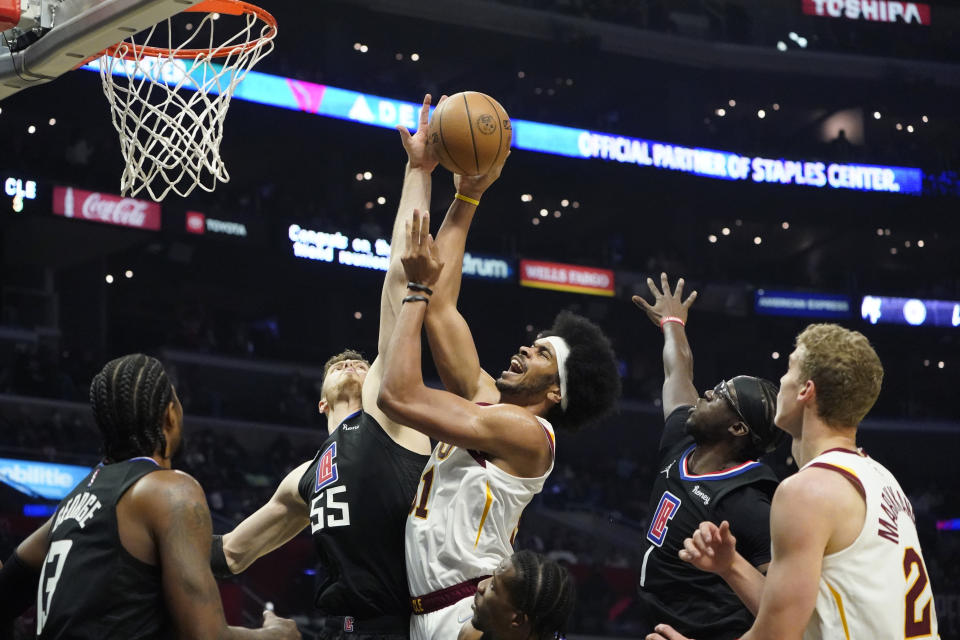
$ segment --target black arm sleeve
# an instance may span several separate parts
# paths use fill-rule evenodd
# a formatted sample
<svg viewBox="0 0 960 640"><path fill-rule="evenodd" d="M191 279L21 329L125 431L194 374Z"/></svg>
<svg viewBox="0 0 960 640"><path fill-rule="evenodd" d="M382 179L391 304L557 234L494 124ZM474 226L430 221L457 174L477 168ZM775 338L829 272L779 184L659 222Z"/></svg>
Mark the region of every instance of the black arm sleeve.
<svg viewBox="0 0 960 640"><path fill-rule="evenodd" d="M15 551L0 569L0 594L5 594L0 600L0 631L6 625L9 629L9 622L18 617L32 605L36 602L40 576L40 571L30 567L23 562Z"/></svg>
<svg viewBox="0 0 960 640"><path fill-rule="evenodd" d="M221 535L212 535L210 567L213 574L218 580L233 577L234 575L229 568L223 548L223 540Z"/></svg>
<svg viewBox="0 0 960 640"><path fill-rule="evenodd" d="M728 519L733 534L737 540L737 551L755 567L770 562L771 558L770 525L770 498L766 493L752 486L747 486L738 489L722 498L716 509L717 524Z"/></svg>

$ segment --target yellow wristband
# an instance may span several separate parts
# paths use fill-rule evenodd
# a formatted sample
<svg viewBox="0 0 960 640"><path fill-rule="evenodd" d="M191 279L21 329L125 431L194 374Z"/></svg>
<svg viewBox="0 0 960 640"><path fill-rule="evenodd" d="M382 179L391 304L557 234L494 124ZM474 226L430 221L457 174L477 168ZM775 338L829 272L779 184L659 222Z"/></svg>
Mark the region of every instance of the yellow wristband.
<svg viewBox="0 0 960 640"><path fill-rule="evenodd" d="M480 203L479 199L470 198L472 197L465 196L459 193L456 193L455 198L471 204L477 207Z"/></svg>

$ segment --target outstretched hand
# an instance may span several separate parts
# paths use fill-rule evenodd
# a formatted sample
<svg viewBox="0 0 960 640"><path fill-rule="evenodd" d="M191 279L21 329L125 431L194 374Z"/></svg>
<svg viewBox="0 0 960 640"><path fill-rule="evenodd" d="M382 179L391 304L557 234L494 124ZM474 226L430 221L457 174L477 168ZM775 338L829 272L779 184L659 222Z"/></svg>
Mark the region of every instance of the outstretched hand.
<svg viewBox="0 0 960 640"><path fill-rule="evenodd" d="M479 200L485 191L500 177L503 167L511 152L509 149L506 154L495 163L485 174L474 176L467 176L458 174L454 174L454 184L457 192L462 194Z"/></svg>
<svg viewBox="0 0 960 640"><path fill-rule="evenodd" d="M438 280L444 264L439 259L439 255L432 236L429 232L429 213L415 208L412 221L406 222L406 243L401 260L408 281L429 286L435 284Z"/></svg>
<svg viewBox="0 0 960 640"><path fill-rule="evenodd" d="M702 522L691 538L684 539L684 548L678 552L680 559L691 564L700 570L718 574L722 574L730 569L734 562L736 551L736 539L731 532L729 522L724 520L719 527L708 521Z"/></svg>
<svg viewBox="0 0 960 640"><path fill-rule="evenodd" d="M396 127L400 133L403 146L407 153L409 165L413 169L420 169L430 172L437 166L438 160L432 146L427 144L430 114L431 95L426 93L419 114L418 126L415 133L411 134L407 128L401 125ZM443 103L448 96L443 95L438 102L437 106Z"/></svg>
<svg viewBox="0 0 960 640"><path fill-rule="evenodd" d="M682 295L685 282L681 277L677 282L675 290L671 292L667 273L661 273L661 287L658 289L652 278L647 277L647 284L654 297L654 304L650 304L642 297L638 295L631 297L634 304L644 310L649 318L656 326L660 327L662 319L666 317L676 317L681 319L684 324L686 323L689 309L698 296L697 291L693 291L686 300L682 300Z"/></svg>
<svg viewBox="0 0 960 640"><path fill-rule="evenodd" d="M655 632L651 633L646 636L645 640L694 640L685 636L684 636L675 630L669 625L665 624L660 624L655 627Z"/></svg>

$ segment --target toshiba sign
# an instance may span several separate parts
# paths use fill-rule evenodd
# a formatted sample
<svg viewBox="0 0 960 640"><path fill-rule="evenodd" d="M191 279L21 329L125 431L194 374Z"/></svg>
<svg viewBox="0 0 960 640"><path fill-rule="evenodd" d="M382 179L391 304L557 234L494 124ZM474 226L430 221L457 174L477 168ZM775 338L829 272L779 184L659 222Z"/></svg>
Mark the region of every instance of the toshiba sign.
<svg viewBox="0 0 960 640"><path fill-rule="evenodd" d="M150 230L159 230L161 226L161 209L159 204L152 202L66 187L55 186L53 192L53 212L64 217L84 219L106 224Z"/></svg>
<svg viewBox="0 0 960 640"><path fill-rule="evenodd" d="M931 9L929 4L913 2L905 2L894 0L802 0L802 9L804 14L828 17L883 22L901 22L929 26L931 22Z"/></svg>

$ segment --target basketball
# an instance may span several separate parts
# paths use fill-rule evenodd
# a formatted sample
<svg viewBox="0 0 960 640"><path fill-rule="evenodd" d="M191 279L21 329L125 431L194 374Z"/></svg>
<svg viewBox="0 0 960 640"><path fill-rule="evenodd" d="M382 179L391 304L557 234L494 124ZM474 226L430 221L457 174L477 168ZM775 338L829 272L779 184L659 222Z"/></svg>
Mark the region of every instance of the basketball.
<svg viewBox="0 0 960 640"><path fill-rule="evenodd" d="M429 142L434 148L440 163L453 173L464 175L483 175L510 149L512 130L508 114L496 100L485 94L473 91L468 91L452 95L436 108L430 121Z"/></svg>

